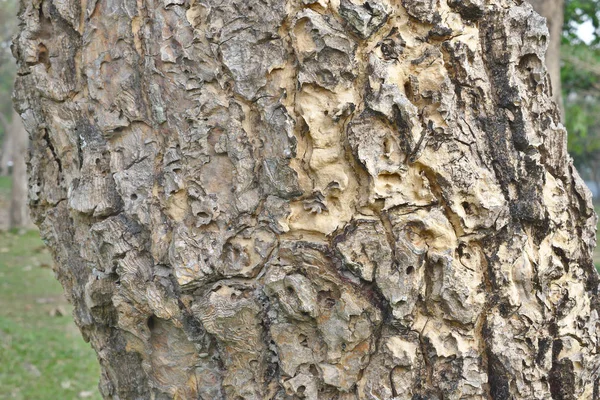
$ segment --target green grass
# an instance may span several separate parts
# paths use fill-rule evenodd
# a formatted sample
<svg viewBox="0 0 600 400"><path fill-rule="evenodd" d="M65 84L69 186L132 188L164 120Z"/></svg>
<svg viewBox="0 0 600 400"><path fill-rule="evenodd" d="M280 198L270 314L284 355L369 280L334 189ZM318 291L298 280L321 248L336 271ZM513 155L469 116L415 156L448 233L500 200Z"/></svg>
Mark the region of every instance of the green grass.
<svg viewBox="0 0 600 400"><path fill-rule="evenodd" d="M52 260L35 230L22 233L0 232L0 399L44 400L57 399L100 399L97 389L99 370L94 352L88 344L84 342L72 320L71 313L72 309L64 299L62 290L50 267ZM6 180L0 177L0 193L5 186ZM61 309L63 316L51 316Z"/></svg>
<svg viewBox="0 0 600 400"><path fill-rule="evenodd" d="M0 176L0 195L2 195L7 196L9 193L12 186L12 178L10 177L4 176Z"/></svg>

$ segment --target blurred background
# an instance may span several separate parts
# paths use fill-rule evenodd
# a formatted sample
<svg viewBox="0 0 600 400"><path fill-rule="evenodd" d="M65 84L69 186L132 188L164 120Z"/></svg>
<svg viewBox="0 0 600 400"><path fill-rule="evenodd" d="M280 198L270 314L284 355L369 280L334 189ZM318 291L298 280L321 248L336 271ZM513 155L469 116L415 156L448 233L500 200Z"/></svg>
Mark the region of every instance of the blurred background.
<svg viewBox="0 0 600 400"><path fill-rule="evenodd" d="M16 17L19 0L0 0L0 399L44 400L49 399L101 399L96 389L99 373L94 353L81 337L71 318L71 309L62 294L62 290L51 269L51 257L28 217L26 194L26 179L24 155L27 151L27 135L12 109L11 96L14 79L17 72L10 50L11 39L19 25ZM547 60L556 101L561 110L563 121L568 131L568 148L580 173L592 191L597 212L600 206L600 0L530 0L535 9L547 18L551 35ZM600 271L600 250L596 249L594 260Z"/></svg>

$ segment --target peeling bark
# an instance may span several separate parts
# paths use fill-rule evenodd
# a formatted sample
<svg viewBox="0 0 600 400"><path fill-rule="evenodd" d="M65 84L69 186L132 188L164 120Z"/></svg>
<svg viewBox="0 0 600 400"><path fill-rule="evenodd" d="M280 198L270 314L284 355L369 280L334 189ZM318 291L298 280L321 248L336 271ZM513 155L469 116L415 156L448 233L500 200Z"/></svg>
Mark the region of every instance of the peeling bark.
<svg viewBox="0 0 600 400"><path fill-rule="evenodd" d="M76 322L97 353L103 371L99 388L106 399L598 399L598 275L592 263L596 220L590 195L572 165L544 63L549 29L529 4L503 0L402 1L166 0L23 0L22 29L13 48L19 62L16 101L32 139L29 192L33 215L56 259L56 273L74 305Z"/></svg>

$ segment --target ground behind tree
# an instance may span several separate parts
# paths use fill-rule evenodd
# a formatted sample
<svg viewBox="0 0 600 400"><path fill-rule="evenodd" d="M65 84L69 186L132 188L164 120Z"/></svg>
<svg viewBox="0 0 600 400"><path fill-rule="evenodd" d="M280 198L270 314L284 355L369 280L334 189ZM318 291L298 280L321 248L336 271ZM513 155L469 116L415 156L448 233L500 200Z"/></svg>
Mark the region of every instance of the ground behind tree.
<svg viewBox="0 0 600 400"><path fill-rule="evenodd" d="M0 177L0 361L0 399L35 400L60 399L101 399L97 389L99 370L94 352L88 344L84 342L71 317L72 308L67 302L51 268L51 256L35 230L23 231L7 231L10 196L10 178Z"/></svg>

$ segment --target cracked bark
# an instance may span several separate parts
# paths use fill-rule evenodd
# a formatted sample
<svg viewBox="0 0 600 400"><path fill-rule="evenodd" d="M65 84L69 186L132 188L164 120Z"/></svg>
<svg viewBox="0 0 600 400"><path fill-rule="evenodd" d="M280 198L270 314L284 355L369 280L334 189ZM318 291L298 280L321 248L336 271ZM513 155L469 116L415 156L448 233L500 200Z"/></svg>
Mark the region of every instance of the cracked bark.
<svg viewBox="0 0 600 400"><path fill-rule="evenodd" d="M596 219L589 194L566 153L566 135L551 95L544 60L549 30L530 5L504 0L432 1L134 0L24 0L21 10L22 28L13 48L20 65L15 101L32 139L29 191L32 213L55 257L57 275L74 305L75 322L96 351L103 370L99 387L106 399L598 399L598 276L592 263Z"/></svg>

